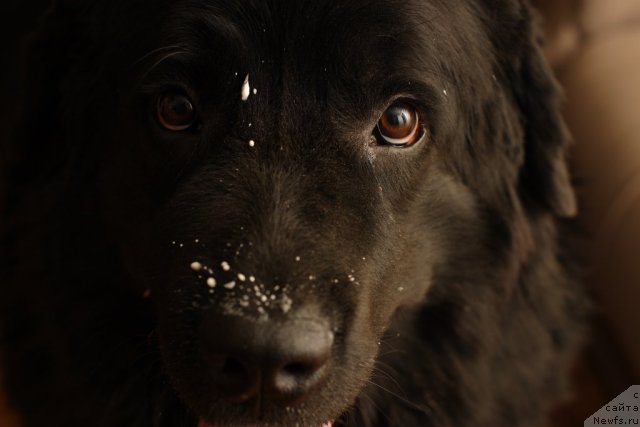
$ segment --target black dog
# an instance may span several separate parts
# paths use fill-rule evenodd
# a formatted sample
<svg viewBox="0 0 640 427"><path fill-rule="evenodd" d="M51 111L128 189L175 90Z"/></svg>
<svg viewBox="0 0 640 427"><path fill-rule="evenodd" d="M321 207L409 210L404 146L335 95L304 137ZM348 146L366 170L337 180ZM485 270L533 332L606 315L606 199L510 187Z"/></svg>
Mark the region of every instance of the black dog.
<svg viewBox="0 0 640 427"><path fill-rule="evenodd" d="M561 237L560 218L574 215L575 205L564 162L565 134L557 111L555 86L540 55L528 5L518 0L353 0L341 2L266 0L119 1L57 2L33 40L23 108L6 164L8 187L3 199L1 260L3 352L8 393L26 426L382 426L537 426L563 389L565 373L578 341L583 305Z"/></svg>

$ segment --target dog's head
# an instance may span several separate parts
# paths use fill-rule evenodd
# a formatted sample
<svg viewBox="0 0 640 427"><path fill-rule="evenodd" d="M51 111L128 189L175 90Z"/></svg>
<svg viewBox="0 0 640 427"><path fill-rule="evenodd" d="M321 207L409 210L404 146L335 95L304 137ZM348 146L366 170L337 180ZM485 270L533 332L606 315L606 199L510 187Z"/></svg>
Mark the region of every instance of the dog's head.
<svg viewBox="0 0 640 427"><path fill-rule="evenodd" d="M181 399L199 417L201 426L246 425L319 425L336 419L351 405L367 383L394 315L429 299L431 288L442 299L477 279L499 282L513 272L513 252L526 237L510 234L511 224L554 215L571 215L574 209L564 164L564 134L555 109L555 90L535 45L528 8L519 1L458 0L362 1L204 1L154 2L139 0L78 6L59 2L37 47L48 65L31 71L36 85L27 124L35 116L44 121L26 131L33 170L69 169L68 189L83 203L71 204L76 212L96 212L116 265L122 266L122 283L111 283L146 295L155 309L163 369Z"/></svg>

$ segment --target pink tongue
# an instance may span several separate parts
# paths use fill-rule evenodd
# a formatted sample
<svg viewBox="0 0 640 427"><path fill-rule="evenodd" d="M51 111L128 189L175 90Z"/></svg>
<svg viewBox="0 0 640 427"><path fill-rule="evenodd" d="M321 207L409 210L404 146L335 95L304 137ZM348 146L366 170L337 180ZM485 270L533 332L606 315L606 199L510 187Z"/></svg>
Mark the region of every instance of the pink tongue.
<svg viewBox="0 0 640 427"><path fill-rule="evenodd" d="M207 422L201 418L199 421L199 422L197 427L218 427L215 425ZM333 425L334 424L330 421L329 421L325 423L320 427L332 427ZM247 427L254 427L252 426L244 426Z"/></svg>

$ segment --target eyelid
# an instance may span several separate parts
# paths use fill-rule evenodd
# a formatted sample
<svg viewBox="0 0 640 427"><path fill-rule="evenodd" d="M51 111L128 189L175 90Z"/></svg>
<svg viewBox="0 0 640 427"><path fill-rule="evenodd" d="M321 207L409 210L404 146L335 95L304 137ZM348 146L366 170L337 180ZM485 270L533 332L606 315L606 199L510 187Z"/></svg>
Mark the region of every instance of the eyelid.
<svg viewBox="0 0 640 427"><path fill-rule="evenodd" d="M193 88L194 86L188 82L178 78L169 78L165 79L156 79L142 83L139 87L138 92L141 96L147 97L149 99L157 98L163 94L173 92L182 92L189 98L197 110L201 110L197 91Z"/></svg>

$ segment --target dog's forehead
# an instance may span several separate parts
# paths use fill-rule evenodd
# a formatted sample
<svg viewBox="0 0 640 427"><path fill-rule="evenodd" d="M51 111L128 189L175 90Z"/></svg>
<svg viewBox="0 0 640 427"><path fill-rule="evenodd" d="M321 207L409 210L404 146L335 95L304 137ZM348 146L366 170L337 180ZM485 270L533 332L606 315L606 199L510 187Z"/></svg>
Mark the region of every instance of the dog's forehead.
<svg viewBox="0 0 640 427"><path fill-rule="evenodd" d="M295 68L296 74L313 73L331 68L357 73L360 79L366 79L369 70L391 69L404 63L415 64L416 56L428 57L429 51L442 35L442 26L453 28L450 23L443 25L437 21L446 20L444 7L441 1L416 0L368 0L303 2L299 1L239 1L231 2L215 0L189 2L180 6L181 12L175 22L176 26L189 29L180 33L190 39L187 43L205 44L218 41L217 49L226 49L243 64L276 64L283 72L288 68ZM447 6L450 10L465 2L455 1Z"/></svg>
<svg viewBox="0 0 640 427"><path fill-rule="evenodd" d="M262 40L265 44L276 42L280 45L293 42L304 44L312 40L318 40L326 44L350 42L350 36L357 34L363 37L369 36L412 32L413 19L430 10L435 11L435 6L427 1L408 1L357 0L340 2L320 1L306 2L286 0L274 1L233 1L205 0L207 1L191 1L178 7L192 13L193 18L205 20L214 28L227 33L234 31L256 45ZM278 38L274 40L269 34L277 34Z"/></svg>

